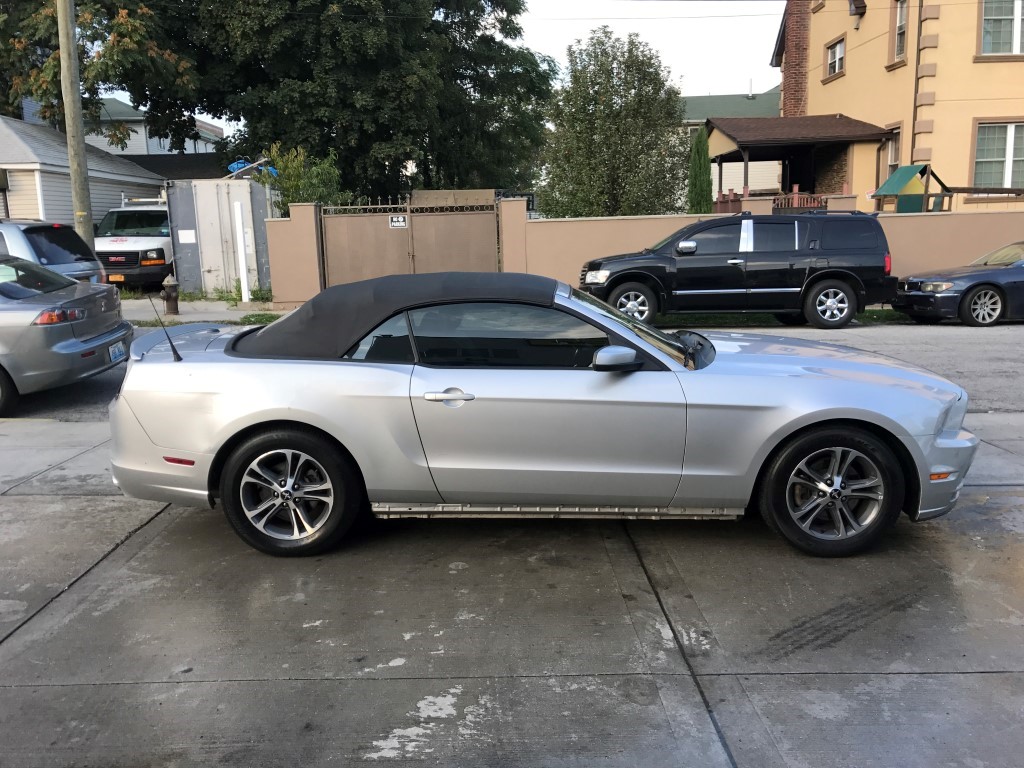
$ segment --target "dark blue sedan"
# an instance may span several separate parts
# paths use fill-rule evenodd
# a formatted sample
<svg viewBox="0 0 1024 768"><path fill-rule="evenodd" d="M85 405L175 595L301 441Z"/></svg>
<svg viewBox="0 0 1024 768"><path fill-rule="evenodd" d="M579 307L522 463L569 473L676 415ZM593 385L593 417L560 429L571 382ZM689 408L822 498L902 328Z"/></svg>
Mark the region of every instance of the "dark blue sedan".
<svg viewBox="0 0 1024 768"><path fill-rule="evenodd" d="M959 317L964 324L975 326L990 326L1001 320L1024 319L1024 242L1016 242L997 249L969 265L936 272L926 276L910 277L899 280L897 298L892 303L893 308L908 315L913 320L920 323L939 323L942 319Z"/></svg>

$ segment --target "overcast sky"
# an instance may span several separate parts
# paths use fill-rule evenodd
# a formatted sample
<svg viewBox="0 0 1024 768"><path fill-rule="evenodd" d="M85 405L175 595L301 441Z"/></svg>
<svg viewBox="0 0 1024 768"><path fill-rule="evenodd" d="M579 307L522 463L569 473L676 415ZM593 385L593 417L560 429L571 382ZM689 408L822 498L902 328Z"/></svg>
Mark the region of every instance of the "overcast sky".
<svg viewBox="0 0 1024 768"><path fill-rule="evenodd" d="M785 2L778 0L529 0L528 11L521 19L525 46L551 57L564 67L566 48L578 39L587 39L591 30L606 24L619 38L635 32L659 54L664 64L669 67L674 82L684 95L746 93L752 80L754 93L764 92L780 83L780 71L769 64Z"/></svg>

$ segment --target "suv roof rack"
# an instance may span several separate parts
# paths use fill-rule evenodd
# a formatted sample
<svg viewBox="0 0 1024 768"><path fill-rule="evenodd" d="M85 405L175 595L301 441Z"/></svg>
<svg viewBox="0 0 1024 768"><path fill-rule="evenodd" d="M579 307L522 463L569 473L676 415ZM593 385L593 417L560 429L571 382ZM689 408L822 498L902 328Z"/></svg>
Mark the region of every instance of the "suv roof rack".
<svg viewBox="0 0 1024 768"><path fill-rule="evenodd" d="M849 211L841 210L813 210L811 211L806 211L799 215L810 215L814 216L825 215L843 215L868 216L877 217L878 213L874 211L870 213L858 210Z"/></svg>

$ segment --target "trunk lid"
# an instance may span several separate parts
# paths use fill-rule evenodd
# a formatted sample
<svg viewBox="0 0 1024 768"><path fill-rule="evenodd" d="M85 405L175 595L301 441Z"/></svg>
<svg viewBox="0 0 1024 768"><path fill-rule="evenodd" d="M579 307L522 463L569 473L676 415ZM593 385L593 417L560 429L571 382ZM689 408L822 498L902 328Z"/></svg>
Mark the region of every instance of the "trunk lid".
<svg viewBox="0 0 1024 768"><path fill-rule="evenodd" d="M86 340L102 334L116 327L122 321L119 295L115 287L103 284L81 282L57 290L19 299L24 306L37 307L41 311L48 309L85 309L85 317L69 324L76 339Z"/></svg>

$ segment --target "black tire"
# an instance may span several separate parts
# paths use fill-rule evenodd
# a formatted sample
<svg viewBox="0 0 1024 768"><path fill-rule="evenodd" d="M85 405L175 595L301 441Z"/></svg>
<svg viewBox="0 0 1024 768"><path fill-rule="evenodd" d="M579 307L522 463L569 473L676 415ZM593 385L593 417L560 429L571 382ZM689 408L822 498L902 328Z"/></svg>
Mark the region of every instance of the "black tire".
<svg viewBox="0 0 1024 768"><path fill-rule="evenodd" d="M962 298L959 307L958 313L961 320L964 324L977 327L988 327L996 324L1005 312L1005 300L1001 292L992 285L982 285L970 289Z"/></svg>
<svg viewBox="0 0 1024 768"><path fill-rule="evenodd" d="M857 311L857 297L852 288L845 282L838 280L824 280L813 285L807 292L804 302L804 316L808 322L819 328L828 329L840 328L850 324Z"/></svg>
<svg viewBox="0 0 1024 768"><path fill-rule="evenodd" d="M654 291L647 285L635 282L629 282L617 286L612 290L607 303L611 306L630 315L643 322L650 323L658 313L659 309L658 299Z"/></svg>
<svg viewBox="0 0 1024 768"><path fill-rule="evenodd" d="M941 323L941 318L929 316L913 315L907 315L915 324L930 325L935 325Z"/></svg>
<svg viewBox="0 0 1024 768"><path fill-rule="evenodd" d="M802 326L808 323L807 319L802 314L792 313L777 313L773 316L782 324L788 326Z"/></svg>
<svg viewBox="0 0 1024 768"><path fill-rule="evenodd" d="M3 368L0 368L0 416L6 416L12 411L20 396L16 386L10 377Z"/></svg>
<svg viewBox="0 0 1024 768"><path fill-rule="evenodd" d="M802 552L821 557L841 557L856 554L874 545L899 517L904 502L905 484L899 463L892 451L877 437L860 429L822 427L797 436L773 458L767 468L760 488L759 507L767 524ZM829 468L835 469L837 463L842 471L833 471L833 479L826 479Z"/></svg>
<svg viewBox="0 0 1024 768"><path fill-rule="evenodd" d="M315 433L296 430L275 430L256 435L244 441L228 457L222 474L220 491L226 517L238 535L251 546L265 553L281 556L299 556L320 554L337 546L355 522L365 504L365 491L358 473L337 447ZM318 489L311 494L310 482Z"/></svg>

